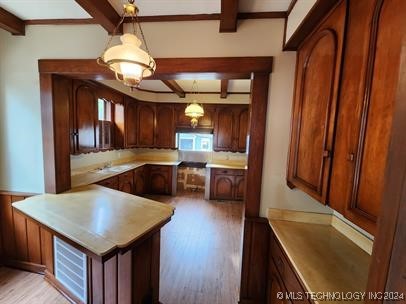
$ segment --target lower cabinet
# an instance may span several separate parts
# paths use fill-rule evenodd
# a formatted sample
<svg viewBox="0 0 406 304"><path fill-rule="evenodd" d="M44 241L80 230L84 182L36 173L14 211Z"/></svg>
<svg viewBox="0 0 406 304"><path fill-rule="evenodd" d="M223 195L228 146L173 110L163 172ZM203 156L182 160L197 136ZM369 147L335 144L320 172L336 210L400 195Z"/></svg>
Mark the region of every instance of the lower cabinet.
<svg viewBox="0 0 406 304"><path fill-rule="evenodd" d="M172 193L172 166L149 165L148 168L148 185L147 189L148 193L154 194L158 194L171 195Z"/></svg>
<svg viewBox="0 0 406 304"><path fill-rule="evenodd" d="M119 178L118 176L114 176L114 177L109 178L101 181L97 183L99 185L116 190L120 189L119 188Z"/></svg>
<svg viewBox="0 0 406 304"><path fill-rule="evenodd" d="M132 170L121 174L118 176L119 184L118 190L129 194L133 194L135 193L134 188L134 174L133 176L134 171Z"/></svg>
<svg viewBox="0 0 406 304"><path fill-rule="evenodd" d="M134 170L134 194L139 196L145 193L145 178L144 167L141 167Z"/></svg>
<svg viewBox="0 0 406 304"><path fill-rule="evenodd" d="M245 180L245 170L227 169L211 169L210 184L210 199L221 200L244 200Z"/></svg>

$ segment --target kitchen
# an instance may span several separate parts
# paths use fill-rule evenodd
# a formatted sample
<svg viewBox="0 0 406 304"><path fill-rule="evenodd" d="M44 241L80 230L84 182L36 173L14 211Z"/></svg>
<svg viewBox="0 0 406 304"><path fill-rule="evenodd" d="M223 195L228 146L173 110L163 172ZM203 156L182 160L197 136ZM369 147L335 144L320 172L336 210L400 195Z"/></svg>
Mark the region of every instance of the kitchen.
<svg viewBox="0 0 406 304"><path fill-rule="evenodd" d="M221 1L221 13L186 17L140 15L140 22L125 17L124 33L131 33L131 23L142 24L139 39L148 40L153 59L143 66L153 72L142 80L137 90L131 77L117 77L96 58L111 43L107 33L114 33L122 2L105 0L102 4L70 0L92 17L93 23L53 24L52 18L22 17L23 28L16 18L3 18L2 23L0 55L5 59L1 69L0 86L3 93L1 141L5 156L1 158L1 265L41 274L64 296L77 303L256 303L321 302L316 297L288 299L284 296L336 292L392 291L401 298L404 292L404 236L404 199L402 195L404 162L403 108L404 94L404 2L395 0L331 1L283 1L283 8L269 1L275 11L257 12L243 1L230 17L231 1ZM213 264L172 273L165 267L168 256L173 255L169 268L177 263L193 265L171 241L193 228L178 226L177 216L187 204L177 201L185 191L189 200L213 206L236 208L236 222L219 243L232 239L232 249L221 246L218 253L222 258L211 255ZM82 260L82 295L79 299L57 272L58 248L69 249ZM200 282L200 290L179 287L178 280ZM194 242L187 252L199 257L199 242ZM189 117L184 112L189 105L203 107ZM0 291L0 303L3 295L9 295L13 285ZM211 239L202 234L200 244L210 245ZM210 214L209 219L221 218L221 211ZM12 295L29 300L30 292L22 294ZM10 6L14 14L28 14ZM193 151L203 136L199 149L212 151ZM192 213L184 217L193 225ZM227 263L233 266L232 271L222 267ZM8 1L0 1L1 6L7 8ZM207 228L207 236L217 235ZM167 230L174 233L165 240ZM218 225L229 226L220 220Z"/></svg>

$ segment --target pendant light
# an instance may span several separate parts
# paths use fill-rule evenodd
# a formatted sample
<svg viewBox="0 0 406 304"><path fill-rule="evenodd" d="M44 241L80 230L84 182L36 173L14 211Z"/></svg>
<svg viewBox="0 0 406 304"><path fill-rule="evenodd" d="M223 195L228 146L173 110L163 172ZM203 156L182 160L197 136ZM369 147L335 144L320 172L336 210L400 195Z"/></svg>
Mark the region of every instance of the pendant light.
<svg viewBox="0 0 406 304"><path fill-rule="evenodd" d="M194 98L190 104L188 104L185 110L185 114L186 116L191 118L191 124L192 128L195 128L198 124L198 120L199 118L204 116L204 110L202 105L197 103L197 98ZM195 79L192 86L192 92L194 92L195 97L197 96L198 92L197 83Z"/></svg>
<svg viewBox="0 0 406 304"><path fill-rule="evenodd" d="M128 4L124 4L124 12L119 23L114 30L103 53L96 61L101 65L106 66L115 73L116 79L125 85L133 88L138 87L143 78L152 76L156 68L155 60L151 57L138 17L138 9L133 0L128 0ZM132 22L132 33L125 33L120 38L121 44L115 46L111 46L112 39L120 25L124 22L125 17L130 17ZM138 27L142 41L141 40L137 36L137 29ZM141 47L142 42L144 43L145 49L144 51Z"/></svg>

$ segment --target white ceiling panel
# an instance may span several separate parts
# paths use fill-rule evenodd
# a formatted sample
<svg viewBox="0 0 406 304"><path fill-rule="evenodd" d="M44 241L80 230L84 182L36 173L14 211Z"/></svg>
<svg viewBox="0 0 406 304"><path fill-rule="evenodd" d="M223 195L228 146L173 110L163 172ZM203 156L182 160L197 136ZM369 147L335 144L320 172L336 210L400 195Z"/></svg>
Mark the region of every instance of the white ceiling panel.
<svg viewBox="0 0 406 304"><path fill-rule="evenodd" d="M196 90L201 93L204 92L220 92L220 88L221 84L220 85L220 80L196 80L197 86L195 85L192 89L194 80L190 79L191 80L179 79L175 81L182 87L184 91L188 92L192 92Z"/></svg>
<svg viewBox="0 0 406 304"><path fill-rule="evenodd" d="M240 0L239 3L239 11L242 12L260 12L281 11L287 11L288 8L291 2L291 0Z"/></svg>
<svg viewBox="0 0 406 304"><path fill-rule="evenodd" d="M221 0L136 0L135 3L138 7L140 11L138 15L142 16L169 15L196 14L203 14L220 13L221 7ZM124 0L108 0L115 9L121 15L123 11L123 4L128 2Z"/></svg>
<svg viewBox="0 0 406 304"><path fill-rule="evenodd" d="M73 0L0 0L0 7L1 7L15 15L21 19L25 20L30 19L70 19L91 18L91 16L80 6Z"/></svg>
<svg viewBox="0 0 406 304"><path fill-rule="evenodd" d="M161 80L148 80L146 79L141 82L139 87L142 89L147 90L157 91L172 92Z"/></svg>
<svg viewBox="0 0 406 304"><path fill-rule="evenodd" d="M240 79L236 80L229 80L228 88L228 92L243 92L250 93L251 80L247 79Z"/></svg>

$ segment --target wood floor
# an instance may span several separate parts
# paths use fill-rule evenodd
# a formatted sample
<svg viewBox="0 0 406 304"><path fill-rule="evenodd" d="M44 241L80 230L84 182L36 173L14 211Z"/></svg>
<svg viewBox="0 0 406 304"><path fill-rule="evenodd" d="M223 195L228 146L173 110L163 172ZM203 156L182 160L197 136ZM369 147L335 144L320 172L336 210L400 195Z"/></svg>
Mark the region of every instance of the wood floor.
<svg viewBox="0 0 406 304"><path fill-rule="evenodd" d="M161 254L160 301L165 304L238 304L241 253L243 204L236 202L227 202L205 201L202 193L187 193L176 197L160 196L150 196L148 197L175 206L176 210L172 220L162 229L161 240ZM63 304L70 303L39 275L3 267L0 267L0 304Z"/></svg>
<svg viewBox="0 0 406 304"><path fill-rule="evenodd" d="M170 222L162 229L161 256L160 301L165 304L238 304L239 292L242 234L243 203L206 201L201 193L186 193L175 197L159 196L150 196L150 198L173 205L176 209L175 214Z"/></svg>

